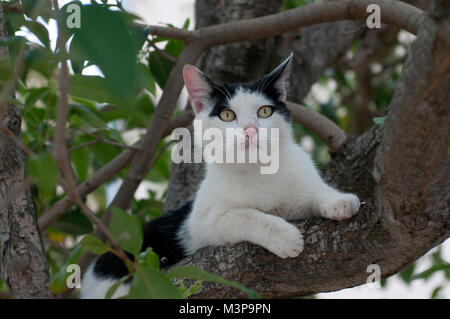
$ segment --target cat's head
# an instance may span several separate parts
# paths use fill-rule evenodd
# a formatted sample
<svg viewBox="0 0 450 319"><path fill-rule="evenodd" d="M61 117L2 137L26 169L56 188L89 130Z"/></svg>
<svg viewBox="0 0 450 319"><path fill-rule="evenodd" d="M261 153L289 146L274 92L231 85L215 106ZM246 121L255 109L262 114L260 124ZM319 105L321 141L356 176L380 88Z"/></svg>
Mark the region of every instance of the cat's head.
<svg viewBox="0 0 450 319"><path fill-rule="evenodd" d="M270 73L253 82L221 84L213 80L192 65L186 65L183 70L184 81L189 95L189 101L194 110L197 120L201 120L203 129L214 128L220 129L226 136L226 129L234 129L237 134L236 144L242 147L247 147L252 144L256 134L267 132L267 139L270 139L272 128L279 130L279 137L280 141L291 138L290 113L285 104L286 99L289 70L289 65L292 58L292 54Z"/></svg>

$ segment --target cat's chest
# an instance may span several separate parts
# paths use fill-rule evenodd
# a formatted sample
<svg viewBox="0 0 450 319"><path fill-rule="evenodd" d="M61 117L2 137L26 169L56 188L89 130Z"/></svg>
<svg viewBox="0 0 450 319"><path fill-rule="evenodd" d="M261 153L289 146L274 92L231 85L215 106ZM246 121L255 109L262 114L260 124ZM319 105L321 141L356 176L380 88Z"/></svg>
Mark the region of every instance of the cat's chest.
<svg viewBox="0 0 450 319"><path fill-rule="evenodd" d="M292 199L295 197L295 182L292 177L288 178L276 175L270 176L245 176L243 175L236 179L227 181L223 188L221 193L226 200L231 205L233 204L244 207L252 207L267 212L271 211L275 214L280 211L285 211L291 207L293 203Z"/></svg>

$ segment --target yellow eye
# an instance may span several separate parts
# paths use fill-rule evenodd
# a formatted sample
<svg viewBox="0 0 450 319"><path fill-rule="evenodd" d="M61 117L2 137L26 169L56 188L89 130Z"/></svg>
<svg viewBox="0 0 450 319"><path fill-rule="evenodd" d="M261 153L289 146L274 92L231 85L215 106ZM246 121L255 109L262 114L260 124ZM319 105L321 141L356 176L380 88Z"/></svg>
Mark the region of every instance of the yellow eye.
<svg viewBox="0 0 450 319"><path fill-rule="evenodd" d="M236 117L234 112L228 109L224 109L226 110L222 110L219 115L220 119L226 122L230 122L234 120Z"/></svg>
<svg viewBox="0 0 450 319"><path fill-rule="evenodd" d="M257 112L258 117L263 118L267 118L271 116L273 112L272 107L267 105L260 107Z"/></svg>

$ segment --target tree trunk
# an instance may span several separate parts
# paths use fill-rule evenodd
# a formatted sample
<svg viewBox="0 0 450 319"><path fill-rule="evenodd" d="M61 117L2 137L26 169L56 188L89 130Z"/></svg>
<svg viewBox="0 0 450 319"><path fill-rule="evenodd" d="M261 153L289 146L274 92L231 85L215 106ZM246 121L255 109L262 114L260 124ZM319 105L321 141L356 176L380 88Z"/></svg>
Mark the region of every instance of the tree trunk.
<svg viewBox="0 0 450 319"><path fill-rule="evenodd" d="M47 286L49 279L48 265L37 225L36 212L30 189L25 180L25 155L12 136L0 132L0 260L0 273L2 278L7 284L13 298L52 298ZM3 131L8 130L21 141L21 119L17 108L13 105L6 103L0 103L0 123ZM0 39L5 37L3 10L0 5ZM9 59L8 51L6 46L1 46L0 59Z"/></svg>
<svg viewBox="0 0 450 319"><path fill-rule="evenodd" d="M450 218L449 165L448 154L450 118L448 104L450 96L450 6L447 2L435 0L430 14L421 27L417 39L411 49L389 110L384 129L376 126L358 137L348 139L325 168L323 174L326 181L344 191L355 192L365 204L357 216L348 221L338 222L322 219L314 219L295 222L305 237L305 251L297 258L281 259L262 248L248 243L203 248L179 263L194 265L254 289L264 298L305 296L313 293L333 291L365 283L369 275L366 268L371 264L376 264L380 267L382 279L395 274L450 236ZM196 298L221 298L242 297L241 292L215 284L205 283Z"/></svg>

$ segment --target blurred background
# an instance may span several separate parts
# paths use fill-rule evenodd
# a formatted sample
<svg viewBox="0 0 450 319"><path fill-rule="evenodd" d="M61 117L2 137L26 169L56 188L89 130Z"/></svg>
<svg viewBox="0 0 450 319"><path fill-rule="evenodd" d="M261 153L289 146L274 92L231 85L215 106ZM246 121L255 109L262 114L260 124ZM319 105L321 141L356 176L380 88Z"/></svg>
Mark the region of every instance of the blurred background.
<svg viewBox="0 0 450 319"><path fill-rule="evenodd" d="M201 68L223 82L250 80L263 74L293 51L295 56L289 98L325 115L350 135L358 136L375 124L382 124L409 48L416 36L391 26L383 25L381 29L369 29L357 22L345 21L304 28L272 39L216 47L206 52L199 63ZM143 40L139 54L146 69L145 90L140 91L131 111L113 107L104 92L91 92L87 77L93 81L105 75L99 67L76 57L76 43L69 45L72 75L80 80L71 93L74 107L69 120L73 146L92 140L94 135L129 145L138 140L147 127L172 65L165 55L177 56L183 48L182 42L163 39ZM39 17L36 24L26 24L15 31L15 35L27 38L26 72L16 98L21 106L23 143L36 154L50 147L54 121L54 97L55 83L47 72L56 46L56 21ZM125 10L137 16L139 23L169 25L191 29L202 26L274 13L314 2L306 0L280 0L256 4L238 0L175 0L167 1L145 0L123 0L117 10ZM365 285L336 292L316 294L314 298L450 298L450 244L447 240L400 273L382 281L380 288L370 288ZM53 292L61 292L61 270L74 246L83 235L92 231L92 226L77 208L72 208L71 212L46 229L44 241L51 270ZM164 150L161 142L158 160L137 191L131 210L143 223L159 216L166 200L171 167L170 149ZM117 155L121 150L113 145L97 144L75 149L72 153L73 167L81 182ZM63 194L58 185L48 190L44 185L49 176L41 176L36 167L42 168L43 162L37 160L29 165L35 185L34 192L38 215L47 210ZM331 158L326 145L313 133L293 123L296 140L311 154L319 167L326 165ZM88 203L91 209L101 214L113 198L124 176L122 171L118 176L88 196ZM187 98L184 91L178 103L178 112L186 107ZM427 0L405 1L425 9ZM6 285L0 282L0 292L7 293ZM106 1L112 5L118 5L117 1ZM70 2L61 0L61 6ZM87 131L86 126L95 128Z"/></svg>

